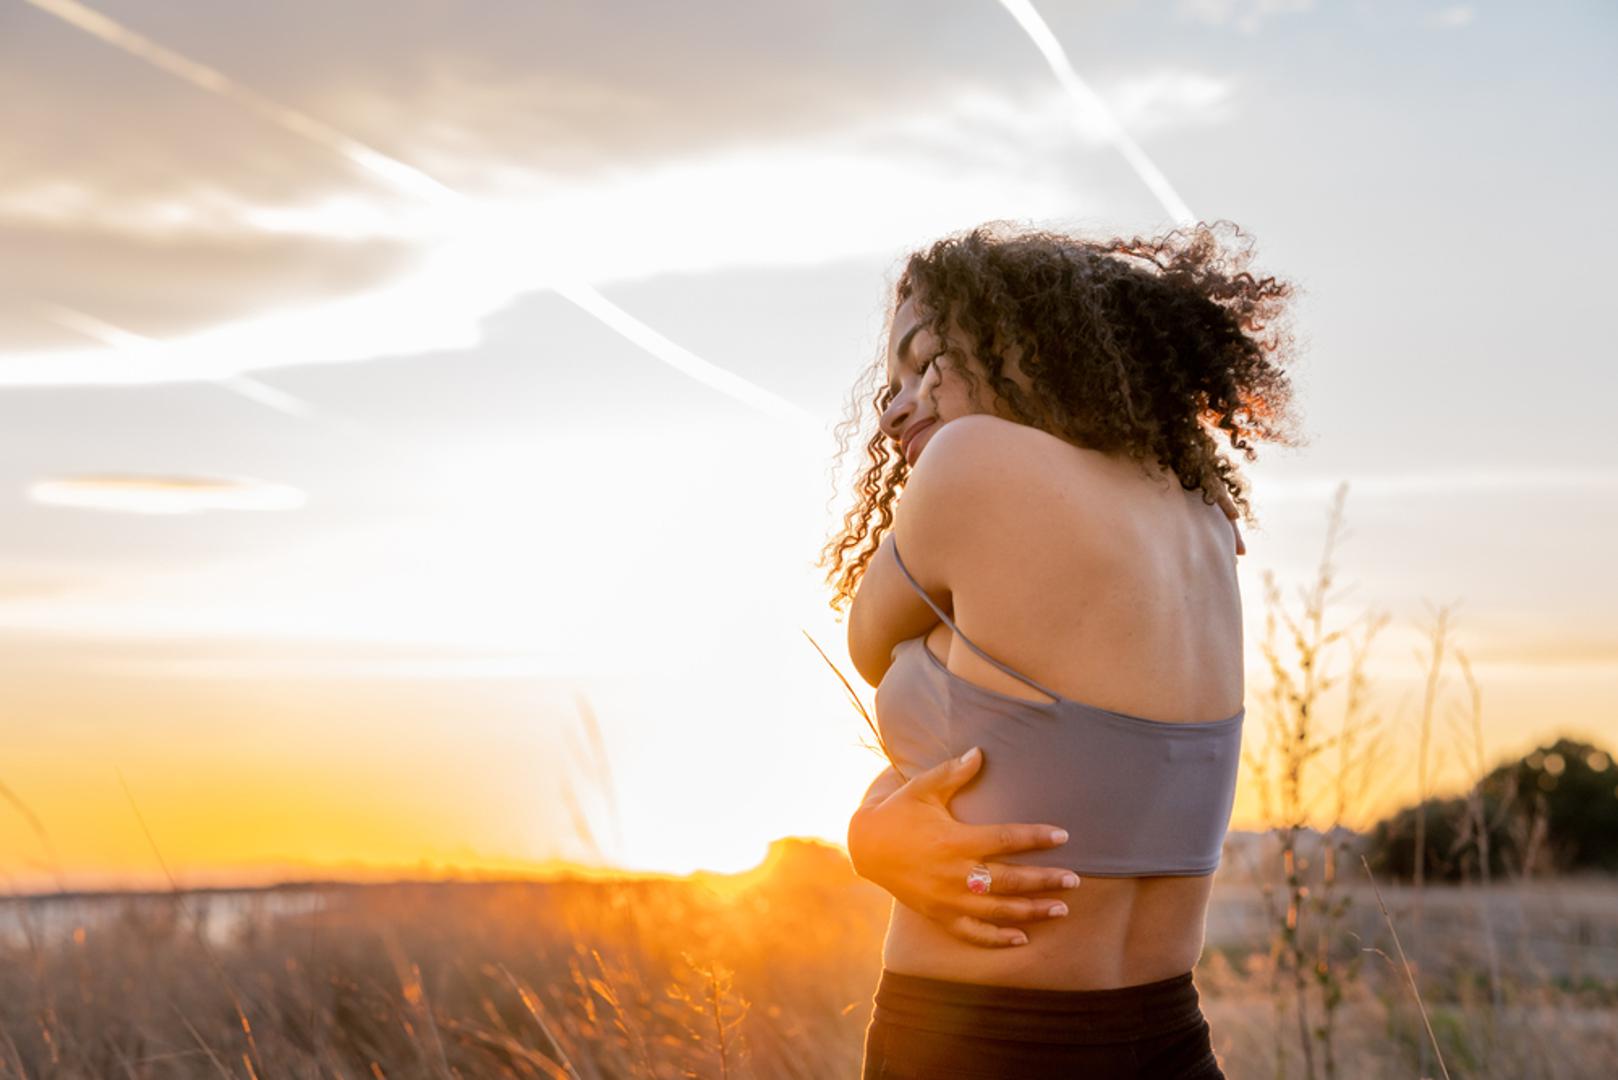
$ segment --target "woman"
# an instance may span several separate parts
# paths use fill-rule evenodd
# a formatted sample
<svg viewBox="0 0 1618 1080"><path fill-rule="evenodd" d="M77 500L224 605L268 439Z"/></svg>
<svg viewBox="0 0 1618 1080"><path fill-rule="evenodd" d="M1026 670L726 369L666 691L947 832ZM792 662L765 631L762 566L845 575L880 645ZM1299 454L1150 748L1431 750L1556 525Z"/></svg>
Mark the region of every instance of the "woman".
<svg viewBox="0 0 1618 1080"><path fill-rule="evenodd" d="M848 644L857 669L877 689L877 724L890 762L850 822L848 845L856 870L895 896L865 1050L864 1077L1221 1076L1192 980L1237 774L1243 706L1242 624L1232 528L1246 495L1220 440L1251 458L1254 439L1285 441L1288 339L1270 326L1291 288L1244 272L1248 252L1223 250L1213 229L1201 225L1153 240L1093 242L1049 232L978 228L911 255L898 283L861 500L826 551L839 603L852 597Z"/></svg>

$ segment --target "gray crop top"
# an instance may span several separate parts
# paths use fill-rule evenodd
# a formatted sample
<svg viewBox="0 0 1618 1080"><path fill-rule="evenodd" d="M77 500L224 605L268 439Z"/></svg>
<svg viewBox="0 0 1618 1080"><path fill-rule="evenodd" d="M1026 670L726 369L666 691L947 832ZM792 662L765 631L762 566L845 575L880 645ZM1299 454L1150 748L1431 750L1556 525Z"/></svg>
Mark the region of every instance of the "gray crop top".
<svg viewBox="0 0 1618 1080"><path fill-rule="evenodd" d="M1068 830L1070 841L1058 848L995 856L996 861L1068 867L1082 874L1106 877L1210 874L1217 868L1233 805L1245 709L1226 719L1202 722L1165 722L1119 713L1067 699L992 658L964 635L904 567L895 545L895 557L905 577L959 640L992 664L1054 700L1046 702L1018 698L977 685L952 672L925 646L925 635L899 642L875 694L876 721L887 749L908 777L979 745L985 757L979 771L950 801L951 814L966 823L1048 823Z"/></svg>

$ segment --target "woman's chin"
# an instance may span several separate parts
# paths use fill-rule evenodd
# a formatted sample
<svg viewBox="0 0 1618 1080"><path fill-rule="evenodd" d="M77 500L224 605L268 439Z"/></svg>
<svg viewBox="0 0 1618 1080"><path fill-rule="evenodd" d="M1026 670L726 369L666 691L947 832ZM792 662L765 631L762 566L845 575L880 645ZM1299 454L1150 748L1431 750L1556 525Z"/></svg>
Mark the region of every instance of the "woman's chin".
<svg viewBox="0 0 1618 1080"><path fill-rule="evenodd" d="M942 422L936 422L931 424L917 437L908 454L908 464L913 468L917 463L933 433L938 427L942 426Z"/></svg>

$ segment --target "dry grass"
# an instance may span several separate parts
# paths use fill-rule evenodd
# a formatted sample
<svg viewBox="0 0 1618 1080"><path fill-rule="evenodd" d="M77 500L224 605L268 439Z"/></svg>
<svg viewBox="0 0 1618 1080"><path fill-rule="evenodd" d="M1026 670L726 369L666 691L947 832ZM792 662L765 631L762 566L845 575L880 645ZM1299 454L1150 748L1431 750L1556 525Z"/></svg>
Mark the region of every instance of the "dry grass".
<svg viewBox="0 0 1618 1080"><path fill-rule="evenodd" d="M1480 786L1487 771L1481 691L1455 638L1454 605L1432 606L1424 650L1415 654L1424 681L1421 705L1408 736L1394 736L1371 704L1365 661L1388 617L1371 611L1340 626L1333 607L1341 598L1334 559L1343 534L1345 484L1331 503L1323 553L1313 582L1298 590L1293 606L1268 574L1265 579L1266 631L1261 648L1272 678L1261 699L1266 740L1246 758L1247 782L1257 785L1274 844L1246 873L1264 902L1269 948L1247 975L1264 975L1270 1015L1254 1036L1266 1040L1264 1076L1326 1077L1380 1075L1525 1077L1597 1074L1599 1059L1544 1035L1545 1028L1604 1031L1618 1042L1614 1015L1560 999L1553 987L1583 986L1584 957L1578 944L1548 968L1535 941L1537 919L1554 920L1558 904L1543 905L1526 871L1500 889L1488 879L1488 832ZM1386 760L1394 740L1413 751L1416 786L1423 810L1415 815L1415 875L1390 912L1368 860L1350 857L1358 839L1337 829L1346 820L1365 817L1373 776L1385 784L1399 776L1401 763ZM1468 850L1428 851L1425 840L1434 755L1447 749L1466 764L1472 782L1460 835ZM1588 983L1610 996L1618 980L1618 931L1591 931L1581 923L1596 974ZM1433 746L1451 660L1460 665L1468 694L1466 721L1450 724L1451 746ZM1483 869L1476 888L1433 890L1423 870L1432 862L1454 858ZM1500 925L1516 926L1514 957L1523 968L1511 978L1501 968ZM1327 819L1323 837L1308 844L1305 823ZM1244 1060L1258 1048L1236 1043ZM1365 1041L1375 1031L1384 1042Z"/></svg>
<svg viewBox="0 0 1618 1080"><path fill-rule="evenodd" d="M166 896L135 904L109 900L80 927L51 936L38 927L0 952L0 1077L203 1076L644 1077L847 1076L856 1061L888 906L875 889L855 879L838 849L801 843L777 849L796 853L750 879L406 885L330 889L318 914L247 918L223 941L208 942Z"/></svg>
<svg viewBox="0 0 1618 1080"><path fill-rule="evenodd" d="M65 923L0 951L0 1077L250 1077L832 1078L856 1076L889 904L885 894L854 877L840 850L812 842L781 842L767 869L735 879L373 886L329 889L319 912L248 917L204 946L193 923L161 895L136 905L111 899L84 911L78 932ZM1487 1069L1483 1053L1490 989L1468 889L1427 887L1431 960L1422 989L1430 1020L1452 1076L1603 1077L1618 1050L1618 972L1570 968L1592 942L1618 949L1618 882L1541 882L1523 891L1501 885L1500 902L1522 912L1521 926L1566 934L1564 952L1528 961L1535 939L1503 938L1507 964ZM1270 953L1264 931L1242 937L1238 907L1257 905L1256 887L1233 877L1216 885L1209 944L1197 974L1218 1052L1231 1078L1290 1075L1303 1065L1296 1041L1276 1039ZM1373 954L1361 977L1344 982L1335 1051L1347 1076L1413 1077L1424 1032L1399 967ZM1367 902L1345 930L1389 957L1396 949ZM1411 911L1410 889L1387 890L1395 922ZM1573 908L1585 912L1589 925L1555 922Z"/></svg>

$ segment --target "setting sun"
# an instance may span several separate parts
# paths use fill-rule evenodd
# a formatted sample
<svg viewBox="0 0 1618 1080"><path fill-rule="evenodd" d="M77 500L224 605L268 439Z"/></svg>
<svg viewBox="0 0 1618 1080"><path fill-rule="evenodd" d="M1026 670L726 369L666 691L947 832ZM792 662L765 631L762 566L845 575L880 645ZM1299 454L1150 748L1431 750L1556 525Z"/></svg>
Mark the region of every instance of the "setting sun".
<svg viewBox="0 0 1618 1080"><path fill-rule="evenodd" d="M34 950L0 979L0 1075L140 1075L169 1058L232 1075L845 1075L881 976L1062 992L1150 985L1197 963L1221 1057L1285 1073L1263 981L1294 973L1306 1072L1437 1076L1429 1050L1535 1072L1469 1027L1550 987L1615 986L1605 884L1608 850L1583 833L1618 803L1617 471L1609 428L1604 200L1613 180L1610 14L1516 7L1184 0L1121 4L614 6L271 5L28 0L5 11L0 86L8 111L0 301L0 639L0 949ZM1184 840L1192 791L1206 826L1236 787L1214 885L1192 897L1213 861L1093 869L1018 958L977 956L941 906L863 865L850 821L891 759L877 737L876 670L889 724L908 688L930 766L957 755L973 710L1014 712L989 663L1066 680L1086 716L1169 724L1130 699L1245 717L1221 752L1164 737L1155 787L1102 753L1063 756L1046 805L1118 782L1133 816L1112 837ZM954 572L904 584L891 541L909 477L984 411L1056 439L1002 460L978 443L945 498L903 507L925 553L976 543L978 594ZM1144 900L1185 906L1172 947L1134 968L1103 950ZM1500 974L1521 925L1563 911L1588 956L1546 944L1543 986ZM96 1011L146 968L167 1012L121 1028ZM1362 961L1395 919L1419 977L1340 975ZM1185 507L1095 479L1131 456L1159 466ZM906 686L894 649L938 633L943 683ZM841 536L870 598L837 611L825 548ZM1006 871L976 851L934 878L998 893ZM744 1029L761 1072L738 1067L726 1007L736 986L755 1004ZM932 622L944 597L1015 666ZM1017 394L971 391L1018 347ZM1419 985L1443 1020L1387 1003ZM831 989L793 996L779 979L800 968ZM1058 925L1104 928L1063 953ZM998 496L1044 499L1019 520Z"/></svg>

